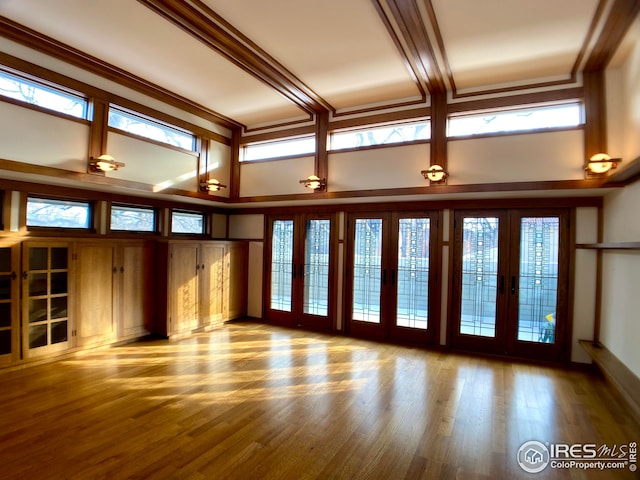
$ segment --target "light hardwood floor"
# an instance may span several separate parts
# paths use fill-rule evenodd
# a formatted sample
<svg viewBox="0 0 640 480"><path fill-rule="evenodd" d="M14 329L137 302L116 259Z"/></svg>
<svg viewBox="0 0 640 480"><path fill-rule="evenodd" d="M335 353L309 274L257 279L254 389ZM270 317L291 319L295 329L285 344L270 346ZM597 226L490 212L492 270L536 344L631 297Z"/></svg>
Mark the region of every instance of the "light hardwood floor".
<svg viewBox="0 0 640 480"><path fill-rule="evenodd" d="M547 469L539 474L525 474L516 463L516 450L526 441L619 445L640 440L639 430L597 375L449 353L434 352L248 323L239 323L177 341L160 340L88 352L48 364L0 373L0 468L2 479L119 479L123 478L192 479L473 479L638 478L627 470L602 472Z"/></svg>

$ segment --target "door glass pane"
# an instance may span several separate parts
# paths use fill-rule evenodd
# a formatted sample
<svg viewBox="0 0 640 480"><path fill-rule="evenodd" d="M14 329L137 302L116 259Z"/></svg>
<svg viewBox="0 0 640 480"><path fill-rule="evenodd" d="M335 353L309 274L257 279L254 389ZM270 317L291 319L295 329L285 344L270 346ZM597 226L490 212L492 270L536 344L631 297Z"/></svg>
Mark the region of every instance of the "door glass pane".
<svg viewBox="0 0 640 480"><path fill-rule="evenodd" d="M328 288L330 235L330 220L308 220L306 224L306 230L304 262L304 287L303 310L305 314L328 316Z"/></svg>
<svg viewBox="0 0 640 480"><path fill-rule="evenodd" d="M11 330L0 330L0 355L11 354Z"/></svg>
<svg viewBox="0 0 640 480"><path fill-rule="evenodd" d="M51 294L60 294L67 293L67 272L56 272L51 274Z"/></svg>
<svg viewBox="0 0 640 480"><path fill-rule="evenodd" d="M495 337L498 264L498 235L499 219L494 217L482 217L480 218L464 218L463 225L462 274L462 297L460 327L461 334L489 337Z"/></svg>
<svg viewBox="0 0 640 480"><path fill-rule="evenodd" d="M47 314L48 312L48 302L46 298L42 299L29 299L29 323L33 323L37 322L46 321L48 318Z"/></svg>
<svg viewBox="0 0 640 480"><path fill-rule="evenodd" d="M271 309L291 312L292 306L292 292L293 242L294 224L293 220L277 220L273 222L271 272L271 296L270 303Z"/></svg>
<svg viewBox="0 0 640 480"><path fill-rule="evenodd" d="M51 323L51 344L61 343L67 341L67 329L68 321L63 321L61 322Z"/></svg>
<svg viewBox="0 0 640 480"><path fill-rule="evenodd" d="M68 316L67 311L67 299L66 295L61 297L51 297L50 318L53 319L65 318Z"/></svg>
<svg viewBox="0 0 640 480"><path fill-rule="evenodd" d="M397 291L397 305L396 322L397 326L421 329L428 329L428 299L430 218L408 218L399 220L398 245Z"/></svg>
<svg viewBox="0 0 640 480"><path fill-rule="evenodd" d="M559 217L527 217L521 219L520 232L520 248L519 279L518 340L543 343L555 343L556 313L558 278L559 242Z"/></svg>
<svg viewBox="0 0 640 480"><path fill-rule="evenodd" d="M48 257L48 247L32 247L29 251L29 270L46 270L48 267L47 261Z"/></svg>
<svg viewBox="0 0 640 480"><path fill-rule="evenodd" d="M0 300L7 300L11 299L11 275L0 275Z"/></svg>
<svg viewBox="0 0 640 480"><path fill-rule="evenodd" d="M29 326L29 347L31 349L40 347L48 345L47 330L47 324Z"/></svg>
<svg viewBox="0 0 640 480"><path fill-rule="evenodd" d="M28 290L29 296L34 296L47 295L48 291L48 277L47 273L33 273L29 275Z"/></svg>
<svg viewBox="0 0 640 480"><path fill-rule="evenodd" d="M355 242L354 251L352 319L373 323L380 323L381 279L382 227L382 219L355 219Z"/></svg>
<svg viewBox="0 0 640 480"><path fill-rule="evenodd" d="M4 247L6 248L0 248L0 272L12 272L11 261L11 248Z"/></svg>
<svg viewBox="0 0 640 480"><path fill-rule="evenodd" d="M68 253L68 247L53 247L51 250L51 269L67 269Z"/></svg>
<svg viewBox="0 0 640 480"><path fill-rule="evenodd" d="M0 302L0 328L11 327L12 323L12 311L10 302Z"/></svg>

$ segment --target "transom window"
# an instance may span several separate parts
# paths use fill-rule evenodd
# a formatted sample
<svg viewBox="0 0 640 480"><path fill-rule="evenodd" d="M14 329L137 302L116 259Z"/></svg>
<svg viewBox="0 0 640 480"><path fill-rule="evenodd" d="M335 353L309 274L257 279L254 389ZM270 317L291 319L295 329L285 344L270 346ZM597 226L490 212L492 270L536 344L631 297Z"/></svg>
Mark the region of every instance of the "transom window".
<svg viewBox="0 0 640 480"><path fill-rule="evenodd" d="M171 232L181 234L202 234L205 232L205 228L204 214L195 212L174 211L172 213L172 219Z"/></svg>
<svg viewBox="0 0 640 480"><path fill-rule="evenodd" d="M195 151L195 137L193 134L148 118L138 114L133 113L117 107L110 106L109 110L108 125L109 127L127 132L136 135L192 151Z"/></svg>
<svg viewBox="0 0 640 480"><path fill-rule="evenodd" d="M454 137L506 132L523 131L551 128L576 127L583 123L581 103L566 104L505 111L498 111L456 116L450 116L448 120L447 136Z"/></svg>
<svg viewBox="0 0 640 480"><path fill-rule="evenodd" d="M251 161L274 158L311 154L315 152L316 146L316 141L314 136L306 136L302 137L294 137L269 141L252 143L244 145L241 149L240 155L241 155L240 161Z"/></svg>
<svg viewBox="0 0 640 480"><path fill-rule="evenodd" d="M88 102L84 97L67 92L60 89L56 89L22 77L0 70L0 95L40 107L68 115L78 118L87 119L88 115Z"/></svg>
<svg viewBox="0 0 640 480"><path fill-rule="evenodd" d="M29 196L27 200L27 216L26 221L27 227L44 227L59 228L82 229L89 229L91 225L91 205L89 202L49 199L34 197Z"/></svg>
<svg viewBox="0 0 640 480"><path fill-rule="evenodd" d="M138 207L119 205L112 205L111 212L111 221L110 230L120 231L154 232L156 229L155 210L152 208Z"/></svg>
<svg viewBox="0 0 640 480"><path fill-rule="evenodd" d="M384 125L339 131L333 132L330 137L330 150L338 150L399 143L403 143L421 140L430 140L430 120L424 120L419 122Z"/></svg>

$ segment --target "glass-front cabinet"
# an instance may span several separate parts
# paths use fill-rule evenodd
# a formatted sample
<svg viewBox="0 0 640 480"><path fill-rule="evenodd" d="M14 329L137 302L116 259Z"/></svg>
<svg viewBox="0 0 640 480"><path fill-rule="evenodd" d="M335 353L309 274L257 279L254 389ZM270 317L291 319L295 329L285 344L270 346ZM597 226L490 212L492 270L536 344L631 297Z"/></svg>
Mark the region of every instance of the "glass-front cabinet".
<svg viewBox="0 0 640 480"><path fill-rule="evenodd" d="M19 245L6 243L0 243L0 365L13 362L20 357L19 339L19 285L17 272L19 271Z"/></svg>
<svg viewBox="0 0 640 480"><path fill-rule="evenodd" d="M23 246L22 275L22 345L25 358L56 352L69 348L71 335L69 311L69 299L71 278L70 273L70 249L67 243L54 243L42 244L26 242Z"/></svg>

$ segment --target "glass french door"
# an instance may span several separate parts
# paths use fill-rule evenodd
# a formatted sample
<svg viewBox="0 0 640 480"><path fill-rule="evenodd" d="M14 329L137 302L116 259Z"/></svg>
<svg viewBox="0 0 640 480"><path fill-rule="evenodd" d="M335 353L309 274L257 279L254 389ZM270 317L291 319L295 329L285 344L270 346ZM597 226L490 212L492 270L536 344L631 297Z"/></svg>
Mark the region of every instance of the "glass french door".
<svg viewBox="0 0 640 480"><path fill-rule="evenodd" d="M471 350L551 361L562 361L565 348L567 325L568 212L561 210L498 210L481 212L459 211L455 213L454 241L453 302L450 328L452 333L451 343L455 347Z"/></svg>
<svg viewBox="0 0 640 480"><path fill-rule="evenodd" d="M417 343L434 342L438 322L431 320L437 318L437 297L439 290L436 279L437 271L432 265L437 265L437 214L417 213L413 214L396 212L368 215L354 214L349 217L348 290L347 330L351 334L368 338L391 339Z"/></svg>
<svg viewBox="0 0 640 480"><path fill-rule="evenodd" d="M266 271L266 317L269 321L286 326L296 326L313 329L332 330L334 325L335 298L334 277L336 266L336 240L335 215L296 215L288 217L269 217Z"/></svg>

